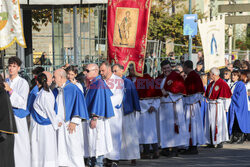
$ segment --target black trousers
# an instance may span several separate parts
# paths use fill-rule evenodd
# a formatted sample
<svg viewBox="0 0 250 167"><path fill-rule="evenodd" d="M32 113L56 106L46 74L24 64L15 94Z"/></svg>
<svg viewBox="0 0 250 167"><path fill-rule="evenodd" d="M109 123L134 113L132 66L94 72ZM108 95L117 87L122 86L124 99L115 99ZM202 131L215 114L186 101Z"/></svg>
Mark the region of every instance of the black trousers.
<svg viewBox="0 0 250 167"><path fill-rule="evenodd" d="M5 136L5 140L1 141L0 144L0 167L15 167L14 154L14 135L8 134L6 135Z"/></svg>

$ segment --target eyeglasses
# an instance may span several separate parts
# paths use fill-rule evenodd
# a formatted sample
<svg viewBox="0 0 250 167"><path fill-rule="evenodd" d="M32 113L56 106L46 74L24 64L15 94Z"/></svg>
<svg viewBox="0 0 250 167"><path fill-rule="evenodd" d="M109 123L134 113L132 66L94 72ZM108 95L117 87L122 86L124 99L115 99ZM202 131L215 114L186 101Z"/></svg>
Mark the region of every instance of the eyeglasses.
<svg viewBox="0 0 250 167"><path fill-rule="evenodd" d="M91 70L88 69L84 70L88 73L91 71L93 71L97 69L93 69Z"/></svg>
<svg viewBox="0 0 250 167"><path fill-rule="evenodd" d="M114 73L119 72L116 70L111 71Z"/></svg>

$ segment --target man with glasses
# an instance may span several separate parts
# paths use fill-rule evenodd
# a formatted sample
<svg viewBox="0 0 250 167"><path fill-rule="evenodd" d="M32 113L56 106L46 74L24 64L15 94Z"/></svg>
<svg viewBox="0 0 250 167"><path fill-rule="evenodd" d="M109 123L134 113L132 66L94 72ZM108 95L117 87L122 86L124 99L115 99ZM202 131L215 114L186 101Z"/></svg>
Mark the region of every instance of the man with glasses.
<svg viewBox="0 0 250 167"><path fill-rule="evenodd" d="M228 85L230 88L232 86L231 77L231 71L229 69L225 69L224 72L223 80L224 78L224 80Z"/></svg>
<svg viewBox="0 0 250 167"><path fill-rule="evenodd" d="M89 149L87 153L88 155L85 154L85 157L88 156L90 157L89 166L94 167L94 166L103 167L103 159L105 155L111 152L113 148L111 132L110 128L109 119L114 116L113 106L111 100L112 93L99 74L99 67L95 64L89 64L86 68L87 90L85 98L88 110L91 120L89 121L89 125L87 129L88 139L88 145Z"/></svg>

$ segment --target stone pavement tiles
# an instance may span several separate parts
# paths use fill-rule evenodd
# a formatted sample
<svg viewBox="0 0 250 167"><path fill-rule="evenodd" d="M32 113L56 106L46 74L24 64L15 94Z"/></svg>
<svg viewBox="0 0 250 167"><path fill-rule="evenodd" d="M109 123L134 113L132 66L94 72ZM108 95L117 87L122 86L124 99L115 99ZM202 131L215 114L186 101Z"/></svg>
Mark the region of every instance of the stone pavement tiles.
<svg viewBox="0 0 250 167"><path fill-rule="evenodd" d="M154 160L137 160L137 167L250 167L250 142L246 142L243 144L224 144L224 148L223 149L211 148L205 148L203 147L199 148L199 154L197 155L179 155L179 157L172 158L168 158L163 156L160 157L160 159ZM131 167L130 162L131 161L122 161L119 166L124 167Z"/></svg>

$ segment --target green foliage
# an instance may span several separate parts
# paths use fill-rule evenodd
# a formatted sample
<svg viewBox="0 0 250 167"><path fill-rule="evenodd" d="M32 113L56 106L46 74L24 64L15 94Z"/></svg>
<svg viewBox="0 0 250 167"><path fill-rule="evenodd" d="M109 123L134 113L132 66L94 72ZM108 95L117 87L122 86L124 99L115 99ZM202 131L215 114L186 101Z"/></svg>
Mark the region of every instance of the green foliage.
<svg viewBox="0 0 250 167"><path fill-rule="evenodd" d="M39 32L41 29L41 25L47 26L48 24L52 22L52 9L42 9L40 10L32 10L32 28L37 31ZM83 8L77 8L77 14L81 14L84 18L88 17L89 12L93 13L93 9ZM62 15L61 10L60 8L56 8L55 10L54 8L54 21L57 23L61 23L61 17ZM73 13L73 8L67 8L66 11L72 13Z"/></svg>
<svg viewBox="0 0 250 167"><path fill-rule="evenodd" d="M184 36L183 33L183 20L184 14L188 14L188 10L186 6L185 6L183 2L187 0L177 0L173 1L175 6L176 12L177 13L171 14L170 11L173 5L172 2L168 2L160 0L154 0L152 4L149 25L148 35L148 39L153 40L167 41L165 40L167 39L171 39L176 44L188 45L188 36ZM176 55L182 55L186 53L188 53L188 47L175 47L175 51ZM201 41L200 36L198 33L193 39L193 46L201 46ZM193 8L192 13L198 14L198 18L200 19L204 17L205 16L201 12L194 9ZM193 50L196 51L198 50Z"/></svg>

